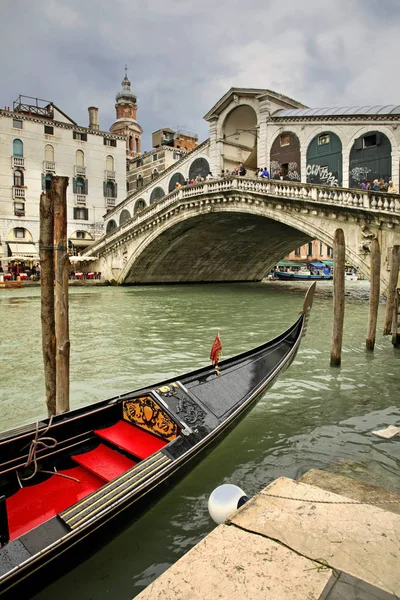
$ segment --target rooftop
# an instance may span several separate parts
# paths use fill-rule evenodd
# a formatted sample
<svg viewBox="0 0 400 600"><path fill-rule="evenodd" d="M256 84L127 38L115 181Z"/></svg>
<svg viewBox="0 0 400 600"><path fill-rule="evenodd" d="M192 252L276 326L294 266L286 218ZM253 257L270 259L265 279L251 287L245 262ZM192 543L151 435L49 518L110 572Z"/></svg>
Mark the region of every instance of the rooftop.
<svg viewBox="0 0 400 600"><path fill-rule="evenodd" d="M272 116L274 118L297 117L333 116L345 116L368 115L400 115L400 105L381 105L365 106L326 107L318 108L292 109L285 109L276 111Z"/></svg>

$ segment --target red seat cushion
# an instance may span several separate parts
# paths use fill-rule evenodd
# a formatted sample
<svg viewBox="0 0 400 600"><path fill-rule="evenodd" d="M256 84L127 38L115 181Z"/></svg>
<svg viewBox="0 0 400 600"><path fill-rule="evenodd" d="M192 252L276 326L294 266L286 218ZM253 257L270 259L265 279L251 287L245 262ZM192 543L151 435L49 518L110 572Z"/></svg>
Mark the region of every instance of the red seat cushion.
<svg viewBox="0 0 400 600"><path fill-rule="evenodd" d="M167 442L158 438L147 432L125 421L121 420L112 426L104 429L94 431L98 436L112 443L139 458L144 459L165 446Z"/></svg>
<svg viewBox="0 0 400 600"><path fill-rule="evenodd" d="M134 466L137 463L126 457L119 452L108 447L103 444L101 444L91 451L79 455L73 456L73 460L79 464L108 482L114 479Z"/></svg>

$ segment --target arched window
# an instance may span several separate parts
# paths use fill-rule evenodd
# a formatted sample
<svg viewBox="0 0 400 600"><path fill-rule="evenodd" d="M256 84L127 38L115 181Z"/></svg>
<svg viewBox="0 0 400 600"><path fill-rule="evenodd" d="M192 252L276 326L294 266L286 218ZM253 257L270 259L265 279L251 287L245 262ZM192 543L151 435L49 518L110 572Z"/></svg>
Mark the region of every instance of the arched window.
<svg viewBox="0 0 400 600"><path fill-rule="evenodd" d="M80 177L77 177L76 180L76 193L79 194L85 194L85 184L84 180Z"/></svg>
<svg viewBox="0 0 400 600"><path fill-rule="evenodd" d="M197 175L201 175L204 179L210 171L209 162L203 158L199 158L194 160L190 167L189 172L189 179L195 179Z"/></svg>
<svg viewBox="0 0 400 600"><path fill-rule="evenodd" d="M159 200L165 196L165 193L162 187L156 187L152 192L150 198L150 204L151 204L156 201Z"/></svg>
<svg viewBox="0 0 400 600"><path fill-rule="evenodd" d="M175 188L177 183L180 183L181 185L185 185L185 179L181 173L175 173L171 178L169 183L168 190L170 192L172 192Z"/></svg>
<svg viewBox="0 0 400 600"><path fill-rule="evenodd" d="M127 209L125 209L123 210L122 211L120 215L119 222L120 226L121 225L125 222L131 218L129 211Z"/></svg>
<svg viewBox="0 0 400 600"><path fill-rule="evenodd" d="M21 171L17 170L15 171L14 172L14 186L22 186L24 185L23 180L23 174Z"/></svg>
<svg viewBox="0 0 400 600"><path fill-rule="evenodd" d="M54 150L53 146L49 145L46 145L45 148L45 161L48 162L54 162Z"/></svg>
<svg viewBox="0 0 400 600"><path fill-rule="evenodd" d="M142 175L138 175L137 180L137 189L142 188L144 183Z"/></svg>
<svg viewBox="0 0 400 600"><path fill-rule="evenodd" d="M115 220L110 220L107 225L106 230L107 235L109 233L115 229L117 228L117 224Z"/></svg>
<svg viewBox="0 0 400 600"><path fill-rule="evenodd" d="M13 142L13 156L19 157L23 157L23 142L19 139L14 139Z"/></svg>
<svg viewBox="0 0 400 600"><path fill-rule="evenodd" d="M155 168L152 173L151 179L154 180L159 176L159 173L157 169Z"/></svg>
<svg viewBox="0 0 400 600"><path fill-rule="evenodd" d="M146 206L146 204L144 200L142 199L140 199L136 201L134 209L134 213L135 215L141 212Z"/></svg>
<svg viewBox="0 0 400 600"><path fill-rule="evenodd" d="M109 171L114 171L114 160L113 156L109 155L106 158L106 170Z"/></svg>
<svg viewBox="0 0 400 600"><path fill-rule="evenodd" d="M81 150L77 150L76 153L75 164L80 167L84 167L84 152Z"/></svg>

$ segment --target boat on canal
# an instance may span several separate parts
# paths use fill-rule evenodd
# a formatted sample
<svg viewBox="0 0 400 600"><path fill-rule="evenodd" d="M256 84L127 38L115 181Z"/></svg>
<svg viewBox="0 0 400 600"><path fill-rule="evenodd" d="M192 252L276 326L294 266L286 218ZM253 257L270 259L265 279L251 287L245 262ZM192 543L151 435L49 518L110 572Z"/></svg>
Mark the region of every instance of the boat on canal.
<svg viewBox="0 0 400 600"><path fill-rule="evenodd" d="M301 314L291 326L277 337L253 349L174 378L0 434L0 599L20 597L28 598L107 542L136 518L172 484L202 458L241 420L293 361L306 330L316 284L312 283L306 295Z"/></svg>
<svg viewBox="0 0 400 600"><path fill-rule="evenodd" d="M327 273L316 273L309 270L287 271L273 270L273 278L281 280L333 280L333 275L331 272Z"/></svg>

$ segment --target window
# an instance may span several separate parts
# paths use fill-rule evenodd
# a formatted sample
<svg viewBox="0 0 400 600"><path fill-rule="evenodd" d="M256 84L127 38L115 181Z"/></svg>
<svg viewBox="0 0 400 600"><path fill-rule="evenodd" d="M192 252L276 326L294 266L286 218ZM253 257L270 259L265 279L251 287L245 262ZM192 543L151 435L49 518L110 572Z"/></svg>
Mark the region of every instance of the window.
<svg viewBox="0 0 400 600"><path fill-rule="evenodd" d="M21 171L17 170L15 171L14 172L14 186L22 186L24 185L23 180L23 174Z"/></svg>
<svg viewBox="0 0 400 600"><path fill-rule="evenodd" d="M159 173L157 169L154 169L152 174L151 179L154 180L159 176Z"/></svg>
<svg viewBox="0 0 400 600"><path fill-rule="evenodd" d="M48 162L54 162L54 148L50 145L46 145L45 148L45 161Z"/></svg>
<svg viewBox="0 0 400 600"><path fill-rule="evenodd" d="M110 155L109 154L106 158L106 170L110 171L114 171L114 158Z"/></svg>
<svg viewBox="0 0 400 600"><path fill-rule="evenodd" d="M82 177L78 177L77 179L76 177L76 193L79 194L85 194L85 182Z"/></svg>
<svg viewBox="0 0 400 600"><path fill-rule="evenodd" d="M144 160L140 159L136 161L136 166L137 168L143 165L143 161Z"/></svg>
<svg viewBox="0 0 400 600"><path fill-rule="evenodd" d="M301 255L300 248L297 248L295 251L295 256L299 256Z"/></svg>
<svg viewBox="0 0 400 600"><path fill-rule="evenodd" d="M74 219L79 220L88 220L88 208L74 207Z"/></svg>
<svg viewBox="0 0 400 600"><path fill-rule="evenodd" d="M73 139L79 140L82 141L87 141L87 133L85 133L73 131Z"/></svg>
<svg viewBox="0 0 400 600"><path fill-rule="evenodd" d="M137 186L135 187L139 188L143 187L144 183L143 178L140 174L137 179Z"/></svg>
<svg viewBox="0 0 400 600"><path fill-rule="evenodd" d="M13 127L18 129L22 129L23 128L23 124L22 120L14 119L13 120Z"/></svg>
<svg viewBox="0 0 400 600"><path fill-rule="evenodd" d="M103 138L103 144L107 146L111 146L116 147L116 140L114 139L107 138Z"/></svg>
<svg viewBox="0 0 400 600"><path fill-rule="evenodd" d="M106 195L107 198L114 198L114 186L113 182L109 182L108 180L105 187Z"/></svg>
<svg viewBox="0 0 400 600"><path fill-rule="evenodd" d="M14 238L18 239L22 239L25 238L25 229L23 228L15 228L14 231Z"/></svg>
<svg viewBox="0 0 400 600"><path fill-rule="evenodd" d="M312 242L309 242L308 245L308 250L307 254L308 256L312 256L313 254L313 246Z"/></svg>
<svg viewBox="0 0 400 600"><path fill-rule="evenodd" d="M363 140L363 148L367 148L372 147L377 145L377 138L376 134L372 134L374 135L369 135L364 137Z"/></svg>
<svg viewBox="0 0 400 600"><path fill-rule="evenodd" d="M54 135L54 128L53 126L45 125L44 128L44 133L48 135Z"/></svg>
<svg viewBox="0 0 400 600"><path fill-rule="evenodd" d="M51 189L52 177L53 176L49 173L46 174L46 176L43 172L42 177L42 189L43 191Z"/></svg>
<svg viewBox="0 0 400 600"><path fill-rule="evenodd" d="M79 239L84 239L85 237L85 232L83 231L77 231L76 234L76 238Z"/></svg>
<svg viewBox="0 0 400 600"><path fill-rule="evenodd" d="M173 158L174 160L178 160L182 157L181 156L180 152L173 152Z"/></svg>
<svg viewBox="0 0 400 600"><path fill-rule="evenodd" d="M323 256L323 244L324 243L320 242L320 256Z"/></svg>
<svg viewBox="0 0 400 600"><path fill-rule="evenodd" d="M84 167L84 153L82 150L78 150L76 151L76 155L75 162L76 166Z"/></svg>
<svg viewBox="0 0 400 600"><path fill-rule="evenodd" d="M24 216L25 212L25 204L22 202L14 202L14 212L15 216Z"/></svg>
<svg viewBox="0 0 400 600"><path fill-rule="evenodd" d="M290 135L288 134L282 134L280 137L280 146L286 146L290 145Z"/></svg>
<svg viewBox="0 0 400 600"><path fill-rule="evenodd" d="M331 247L327 246L327 256L329 257L333 257L333 249Z"/></svg>
<svg viewBox="0 0 400 600"><path fill-rule="evenodd" d="M330 135L328 134L323 134L318 137L318 145L320 145L329 144L330 140Z"/></svg>
<svg viewBox="0 0 400 600"><path fill-rule="evenodd" d="M156 153L154 154L153 155L153 162L158 160L158 154Z"/></svg>
<svg viewBox="0 0 400 600"><path fill-rule="evenodd" d="M23 157L23 142L19 139L14 139L13 142L13 156L19 157Z"/></svg>

